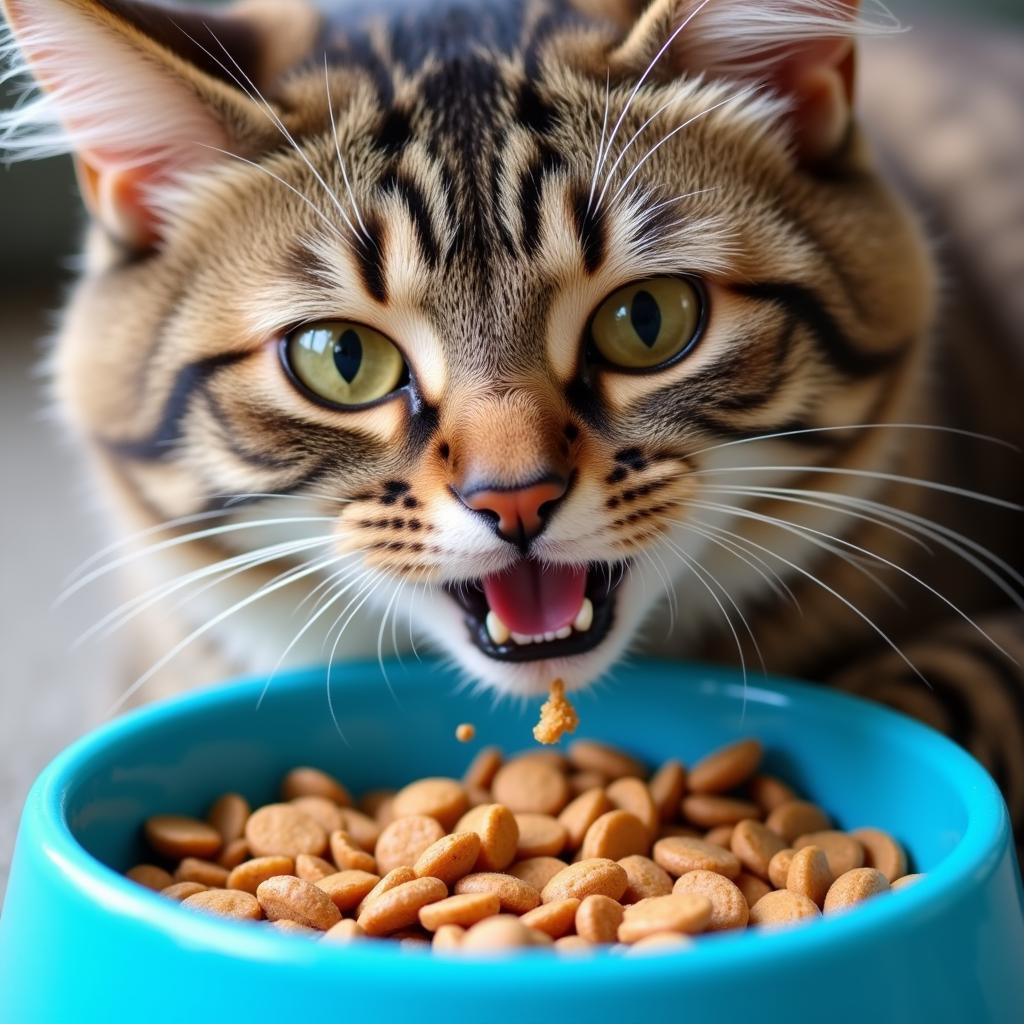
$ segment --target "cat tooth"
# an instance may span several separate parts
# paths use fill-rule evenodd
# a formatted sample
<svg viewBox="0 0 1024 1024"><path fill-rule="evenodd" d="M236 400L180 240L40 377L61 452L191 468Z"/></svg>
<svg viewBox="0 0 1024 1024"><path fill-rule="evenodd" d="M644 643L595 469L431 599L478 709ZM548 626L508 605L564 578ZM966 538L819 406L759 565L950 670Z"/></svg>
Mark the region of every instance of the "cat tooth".
<svg viewBox="0 0 1024 1024"><path fill-rule="evenodd" d="M543 634L543 641L550 642L556 639L556 634L554 631L550 631ZM535 636L535 643L537 639Z"/></svg>
<svg viewBox="0 0 1024 1024"><path fill-rule="evenodd" d="M577 615L572 624L573 628L581 632L589 630L593 622L594 610L592 602L589 598L584 598L583 602Z"/></svg>
<svg viewBox="0 0 1024 1024"><path fill-rule="evenodd" d="M485 623L488 634L493 642L498 645L507 644L512 634L509 629L494 611L489 611L486 617Z"/></svg>
<svg viewBox="0 0 1024 1024"><path fill-rule="evenodd" d="M511 632L510 637L516 644L521 646L530 644L534 642L534 638L530 635L519 634L515 632Z"/></svg>
<svg viewBox="0 0 1024 1024"><path fill-rule="evenodd" d="M572 633L572 625L567 625L555 632L554 637L557 639L567 639Z"/></svg>

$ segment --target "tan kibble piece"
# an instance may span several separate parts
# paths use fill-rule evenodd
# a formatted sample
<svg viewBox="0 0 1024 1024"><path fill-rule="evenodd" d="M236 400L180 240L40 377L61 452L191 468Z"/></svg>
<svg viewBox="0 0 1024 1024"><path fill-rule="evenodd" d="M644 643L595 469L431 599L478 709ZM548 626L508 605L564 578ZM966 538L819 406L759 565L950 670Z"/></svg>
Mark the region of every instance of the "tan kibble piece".
<svg viewBox="0 0 1024 1024"><path fill-rule="evenodd" d="M658 840L654 845L652 854L654 861L671 875L678 877L692 870L708 870L721 874L730 879L734 879L739 875L741 868L738 858L729 850L701 839L682 836L672 836Z"/></svg>
<svg viewBox="0 0 1024 1024"><path fill-rule="evenodd" d="M829 888L823 904L823 912L829 914L847 910L878 894L890 891L890 885L884 874L875 868L859 867L848 871L838 876Z"/></svg>
<svg viewBox="0 0 1024 1024"><path fill-rule="evenodd" d="M272 928L278 931L290 934L303 936L309 938L318 937L321 935L320 931L307 925L301 923L290 919L283 918L274 920L269 922Z"/></svg>
<svg viewBox="0 0 1024 1024"><path fill-rule="evenodd" d="M428 816L434 818L447 830L451 830L469 807L468 798L462 784L455 779L439 777L418 779L398 791L392 805L392 812L396 819L408 816Z"/></svg>
<svg viewBox="0 0 1024 1024"><path fill-rule="evenodd" d="M631 945L626 950L626 956L641 956L681 950L693 946L693 940L682 934L675 932L658 932L644 937Z"/></svg>
<svg viewBox="0 0 1024 1024"><path fill-rule="evenodd" d="M342 810L343 828L360 848L367 852L374 852L377 843L384 827L391 822L389 817L386 822L383 814L380 822L353 808L346 808Z"/></svg>
<svg viewBox="0 0 1024 1024"><path fill-rule="evenodd" d="M924 873L911 873L903 876L891 883L891 889L894 891L910 887L926 877Z"/></svg>
<svg viewBox="0 0 1024 1024"><path fill-rule="evenodd" d="M733 825L744 819L755 818L760 814L758 806L746 800L723 796L701 794L684 797L681 805L683 817L695 825L708 829L724 825Z"/></svg>
<svg viewBox="0 0 1024 1024"><path fill-rule="evenodd" d="M369 936L385 935L418 923L420 908L447 898L447 887L438 879L428 876L400 884L367 901L358 917L358 923Z"/></svg>
<svg viewBox="0 0 1024 1024"><path fill-rule="evenodd" d="M229 873L226 885L228 889L244 891L254 895L259 885L270 878L294 873L295 868L293 858L282 856L269 856L252 859L244 862Z"/></svg>
<svg viewBox="0 0 1024 1024"><path fill-rule="evenodd" d="M337 871L337 867L325 859L308 854L299 854L295 859L295 867L294 874L301 879L315 883L321 879L333 874Z"/></svg>
<svg viewBox="0 0 1024 1024"><path fill-rule="evenodd" d="M538 758L524 757L505 763L495 775L491 789L496 802L504 805L514 813L528 812L557 815L567 803L570 795L567 780L562 772Z"/></svg>
<svg viewBox="0 0 1024 1024"><path fill-rule="evenodd" d="M571 773L567 776L571 793L574 797L592 789L599 789L603 790L609 781L602 773L594 771L579 771Z"/></svg>
<svg viewBox="0 0 1024 1024"><path fill-rule="evenodd" d="M583 899L592 894L602 894L616 900L620 899L625 891L628 883L626 872L619 864L609 859L596 858L582 860L568 866L550 879L541 891L541 899L546 903L569 898Z"/></svg>
<svg viewBox="0 0 1024 1024"><path fill-rule="evenodd" d="M160 892L172 884L174 880L170 873L158 866L149 864L140 864L133 867L126 872L125 877L153 891Z"/></svg>
<svg viewBox="0 0 1024 1024"><path fill-rule="evenodd" d="M885 875L890 884L907 874L907 856L901 845L888 833L876 828L861 828L850 832L849 835L860 843L864 849L865 859L865 866L874 868Z"/></svg>
<svg viewBox="0 0 1024 1024"><path fill-rule="evenodd" d="M197 882L209 888L226 888L229 874L227 869L216 863L197 858L187 857L180 862L174 873L174 882Z"/></svg>
<svg viewBox="0 0 1024 1024"><path fill-rule="evenodd" d="M645 854L650 846L651 835L642 822L632 813L621 810L612 810L600 816L589 828L580 849L580 855L582 859L605 858L617 861L624 857L635 854Z"/></svg>
<svg viewBox="0 0 1024 1024"><path fill-rule="evenodd" d="M831 821L827 814L817 805L801 800L794 800L779 805L770 813L765 821L767 827L778 834L790 845L800 835L831 829Z"/></svg>
<svg viewBox="0 0 1024 1024"><path fill-rule="evenodd" d="M623 918L618 930L619 942L633 943L647 936L661 932L671 932L695 934L704 930L712 915L712 905L707 896L699 893L688 892L647 899L625 908Z"/></svg>
<svg viewBox="0 0 1024 1024"><path fill-rule="evenodd" d="M508 759L508 762L528 760L539 762L564 774L568 772L569 763L565 754L558 750L548 747L530 747L517 753Z"/></svg>
<svg viewBox="0 0 1024 1024"><path fill-rule="evenodd" d="M412 867L429 846L444 836L445 830L436 819L422 815L412 815L405 817L398 817L382 831L376 845L375 853L378 873L385 874L397 867L404 866Z"/></svg>
<svg viewBox="0 0 1024 1024"><path fill-rule="evenodd" d="M217 916L234 919L247 920L260 920L263 915L256 897L247 892L217 889L208 889L185 898L182 902L182 906Z"/></svg>
<svg viewBox="0 0 1024 1024"><path fill-rule="evenodd" d="M587 955L591 954L594 950L593 944L577 935L567 935L554 941L553 945L554 951L561 955L572 956Z"/></svg>
<svg viewBox="0 0 1024 1024"><path fill-rule="evenodd" d="M292 799L289 804L316 820L327 833L344 829L345 819L341 808L327 798L318 796L300 796Z"/></svg>
<svg viewBox="0 0 1024 1024"><path fill-rule="evenodd" d="M631 813L642 823L651 842L660 824L660 815L647 784L643 780L628 776L613 781L607 786L606 793L613 806L618 809Z"/></svg>
<svg viewBox="0 0 1024 1024"><path fill-rule="evenodd" d="M717 873L701 870L689 872L678 879L673 888L674 895L690 892L704 895L711 903L711 915L706 926L707 931L721 931L743 928L747 925L749 914L749 906L742 892L735 883Z"/></svg>
<svg viewBox="0 0 1024 1024"><path fill-rule="evenodd" d="M670 837L680 837L697 839L706 838L706 832L702 834L701 832L691 827L682 825L675 823L670 824L662 824L658 830L657 837L659 839Z"/></svg>
<svg viewBox="0 0 1024 1024"><path fill-rule="evenodd" d="M573 766L579 770L596 771L601 773L610 780L631 776L645 778L647 774L646 768L643 763L620 749L596 741L586 740L578 740L569 745L568 756Z"/></svg>
<svg viewBox="0 0 1024 1024"><path fill-rule="evenodd" d="M801 848L793 853L786 879L786 889L807 897L820 908L823 906L825 898L833 881L833 876L825 853L819 846L812 845Z"/></svg>
<svg viewBox="0 0 1024 1024"><path fill-rule="evenodd" d="M332 926L322 936L323 942L346 944L367 936L355 920L345 919Z"/></svg>
<svg viewBox="0 0 1024 1024"><path fill-rule="evenodd" d="M373 873L380 873L376 870L378 866L375 856L362 849L348 832L339 830L331 833L329 841L332 860L339 870L360 870Z"/></svg>
<svg viewBox="0 0 1024 1024"><path fill-rule="evenodd" d="M257 857L276 855L294 857L301 853L322 855L327 847L327 832L316 820L290 804L279 803L263 806L254 812L246 822L245 836L252 854Z"/></svg>
<svg viewBox="0 0 1024 1024"><path fill-rule="evenodd" d="M510 915L498 915L481 921L468 930L462 940L460 950L472 953L498 953L505 951L552 943L550 937L523 924L517 917Z"/></svg>
<svg viewBox="0 0 1024 1024"><path fill-rule="evenodd" d="M340 912L346 913L354 910L379 882L380 878L375 874L355 869L336 872L325 876L313 883L327 894Z"/></svg>
<svg viewBox="0 0 1024 1024"><path fill-rule="evenodd" d="M459 925L447 924L439 927L434 934L432 942L432 949L436 952L454 951L460 948L465 934L465 929Z"/></svg>
<svg viewBox="0 0 1024 1024"><path fill-rule="evenodd" d="M515 814L519 835L516 851L516 859L520 860L540 856L557 856L565 848L568 837L566 828L555 818L549 815L530 813Z"/></svg>
<svg viewBox="0 0 1024 1024"><path fill-rule="evenodd" d="M500 910L500 900L497 894L488 892L477 892L453 895L422 907L419 911L419 920L422 926L430 932L435 932L445 925L457 925L463 928L467 928L485 918L498 914Z"/></svg>
<svg viewBox="0 0 1024 1024"><path fill-rule="evenodd" d="M708 830L703 837L706 841L727 849L731 848L732 836L735 826L731 825L720 825Z"/></svg>
<svg viewBox="0 0 1024 1024"><path fill-rule="evenodd" d="M763 896L772 891L772 887L762 879L747 872L742 872L734 882L743 894L749 907L753 906Z"/></svg>
<svg viewBox="0 0 1024 1024"><path fill-rule="evenodd" d="M672 879L665 870L648 857L641 855L631 855L618 860L619 865L625 870L627 877L627 887L621 898L622 904L631 904L651 897L671 894L673 884Z"/></svg>
<svg viewBox="0 0 1024 1024"><path fill-rule="evenodd" d="M489 789L498 770L502 766L503 758L500 749L496 747L487 747L478 751L463 776L463 784L468 789Z"/></svg>
<svg viewBox="0 0 1024 1024"><path fill-rule="evenodd" d="M521 919L524 925L539 930L554 939L563 937L572 930L580 903L579 899L571 898L540 905L523 915Z"/></svg>
<svg viewBox="0 0 1024 1024"><path fill-rule="evenodd" d="M276 876L263 882L257 888L256 897L266 917L272 921L286 919L323 932L338 922L342 916L328 893L314 884L292 876Z"/></svg>
<svg viewBox="0 0 1024 1024"><path fill-rule="evenodd" d="M189 897L201 892L207 891L209 887L197 882L178 882L166 887L160 891L161 895L176 901L181 902Z"/></svg>
<svg viewBox="0 0 1024 1024"><path fill-rule="evenodd" d="M827 830L802 835L792 844L795 851L809 845L819 846L825 853L833 878L838 879L840 875L864 865L865 861L864 847L855 839L845 833L834 830Z"/></svg>
<svg viewBox="0 0 1024 1024"><path fill-rule="evenodd" d="M381 812L395 796L396 790L385 788L379 788L368 791L359 799L358 808L362 813L375 820L379 820L379 816Z"/></svg>
<svg viewBox="0 0 1024 1024"><path fill-rule="evenodd" d="M704 757L690 769L688 783L689 792L696 794L719 794L737 787L754 775L761 762L763 751L761 743L754 739L746 739L719 749Z"/></svg>
<svg viewBox="0 0 1024 1024"><path fill-rule="evenodd" d="M619 902L601 894L592 894L580 902L575 914L575 925L577 934L593 944L611 944L617 941L619 928L624 918L624 909Z"/></svg>
<svg viewBox="0 0 1024 1024"><path fill-rule="evenodd" d="M456 832L474 831L481 840L480 852L475 866L478 871L501 871L508 867L515 859L519 835L518 827L514 814L502 804L489 803L474 807L461 817L455 827Z"/></svg>
<svg viewBox="0 0 1024 1024"><path fill-rule="evenodd" d="M286 774L281 784L281 795L283 800L289 801L298 797L315 796L326 798L340 807L348 807L352 805L352 798L346 787L332 775L314 767L302 766L293 769Z"/></svg>
<svg viewBox="0 0 1024 1024"><path fill-rule="evenodd" d="M660 822L670 822L677 813L686 789L686 770L680 761L670 759L664 762L650 779L648 786L652 798L657 809Z"/></svg>
<svg viewBox="0 0 1024 1024"><path fill-rule="evenodd" d="M749 798L758 805L764 815L768 815L780 805L798 799L798 794L788 785L776 777L769 775L756 775L749 783L747 789Z"/></svg>
<svg viewBox="0 0 1024 1024"><path fill-rule="evenodd" d="M357 918L373 899L394 888L409 881L415 880L416 876L411 867L401 866L385 874L361 902L356 909Z"/></svg>
<svg viewBox="0 0 1024 1024"><path fill-rule="evenodd" d="M456 740L462 743L467 743L472 741L476 735L476 727L471 723L465 722L457 725L455 732Z"/></svg>
<svg viewBox="0 0 1024 1024"><path fill-rule="evenodd" d="M456 894L485 892L497 894L503 912L523 914L539 905L541 901L540 893L528 883L511 875L497 872L479 872L462 877L455 885L454 890Z"/></svg>
<svg viewBox="0 0 1024 1024"><path fill-rule="evenodd" d="M734 826L730 840L730 848L745 869L763 878L768 878L769 865L773 856L786 847L785 841L774 832L759 822L752 819L744 819Z"/></svg>
<svg viewBox="0 0 1024 1024"><path fill-rule="evenodd" d="M177 860L189 856L207 859L216 857L222 845L221 835L213 826L193 818L175 815L156 815L145 821L144 832L147 841L154 851L168 859Z"/></svg>
<svg viewBox="0 0 1024 1024"><path fill-rule="evenodd" d="M466 787L467 796L469 803L471 809L482 805L489 804L493 802L490 790L474 786Z"/></svg>
<svg viewBox="0 0 1024 1024"><path fill-rule="evenodd" d="M216 860L220 865L230 871L249 858L251 854L249 848L248 843L243 837L227 842Z"/></svg>
<svg viewBox="0 0 1024 1024"><path fill-rule="evenodd" d="M788 878L788 874L795 851L791 848L784 848L774 855L769 863L768 879L776 889L785 889Z"/></svg>
<svg viewBox="0 0 1024 1024"><path fill-rule="evenodd" d="M602 815L613 809L611 802L603 788L595 788L586 791L575 797L559 814L558 820L566 830L569 849L577 849L582 845L585 835L593 823Z"/></svg>
<svg viewBox="0 0 1024 1024"><path fill-rule="evenodd" d="M543 856L530 858L517 862L508 868L508 873L526 882L541 892L547 882L567 866L566 862L558 858Z"/></svg>
<svg viewBox="0 0 1024 1024"><path fill-rule="evenodd" d="M552 681L548 699L541 705L539 721L532 731L536 741L543 744L555 744L565 735L575 733L579 723L578 713L565 696L564 683L560 678Z"/></svg>
<svg viewBox="0 0 1024 1024"><path fill-rule="evenodd" d="M229 792L224 794L216 800L207 813L207 822L218 831L225 845L243 836L245 824L251 812L249 802L238 793Z"/></svg>
<svg viewBox="0 0 1024 1024"><path fill-rule="evenodd" d="M443 837L432 844L422 853L413 866L414 873L419 877L432 876L441 880L449 887L459 879L473 870L481 850L481 841L477 833L469 831L450 834Z"/></svg>
<svg viewBox="0 0 1024 1024"><path fill-rule="evenodd" d="M781 889L766 894L750 909L749 924L753 926L776 928L801 923L820 917L820 912L817 906L808 898L785 889Z"/></svg>

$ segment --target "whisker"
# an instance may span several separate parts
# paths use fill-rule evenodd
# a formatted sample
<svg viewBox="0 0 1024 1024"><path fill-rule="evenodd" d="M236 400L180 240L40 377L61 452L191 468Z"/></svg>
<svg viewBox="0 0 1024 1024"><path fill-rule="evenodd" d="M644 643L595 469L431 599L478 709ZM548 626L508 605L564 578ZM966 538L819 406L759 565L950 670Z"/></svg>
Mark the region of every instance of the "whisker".
<svg viewBox="0 0 1024 1024"><path fill-rule="evenodd" d="M363 237L368 242L373 242L361 214L347 171L346 164L341 154L336 122L330 88L327 53L324 52L324 61L325 88L334 143L337 160L351 205Z"/></svg>

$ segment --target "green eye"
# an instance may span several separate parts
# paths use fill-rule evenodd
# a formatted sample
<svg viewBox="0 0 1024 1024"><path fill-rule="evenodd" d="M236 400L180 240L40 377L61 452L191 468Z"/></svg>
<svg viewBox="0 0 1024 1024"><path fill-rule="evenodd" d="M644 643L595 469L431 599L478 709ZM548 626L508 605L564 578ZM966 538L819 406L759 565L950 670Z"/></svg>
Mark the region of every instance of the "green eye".
<svg viewBox="0 0 1024 1024"><path fill-rule="evenodd" d="M642 370L654 368L681 354L697 339L702 321L702 295L696 284L684 278L660 277L631 284L612 293L599 307L592 320L590 330L592 344L603 360L617 367L634 370Z"/></svg>
<svg viewBox="0 0 1024 1024"><path fill-rule="evenodd" d="M402 384L406 376L406 367L402 354L387 337L367 326L345 321L326 321L302 326L285 339L283 357L287 368L295 379L318 398L340 407L354 407L368 404L389 394Z"/></svg>

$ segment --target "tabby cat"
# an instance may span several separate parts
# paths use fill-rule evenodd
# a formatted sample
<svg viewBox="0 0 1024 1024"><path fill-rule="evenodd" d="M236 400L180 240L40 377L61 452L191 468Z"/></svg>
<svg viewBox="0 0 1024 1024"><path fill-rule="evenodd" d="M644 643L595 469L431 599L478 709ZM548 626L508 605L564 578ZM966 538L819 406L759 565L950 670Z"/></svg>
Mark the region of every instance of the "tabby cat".
<svg viewBox="0 0 1024 1024"><path fill-rule="evenodd" d="M906 113L944 70L880 8L836 0L357 0L319 9L302 0L254 0L215 9L162 8L136 0L4 0L12 32L8 50L42 89L5 120L6 149L18 156L72 151L91 220L82 274L66 310L52 364L58 401L102 477L114 515L133 537L84 570L74 589L117 567L136 576L137 594L100 625L134 624L150 648L133 679L143 692L297 660L372 654L412 632L426 637L473 678L507 694L538 694L558 675L573 689L592 683L633 646L687 658L719 658L830 682L890 703L955 736L994 772L1018 821L1024 820L1024 623L1021 607L1021 340L1014 310L982 301L996 248L958 256L955 225L919 222L906 197L964 163L971 127L930 160ZM995 124L1014 175L1024 164L1019 107ZM1000 219L1024 224L1018 184ZM856 74L864 39L879 74ZM858 76L869 117L854 112ZM963 210L963 176L947 209ZM966 185L987 189L984 169Z"/></svg>

